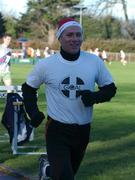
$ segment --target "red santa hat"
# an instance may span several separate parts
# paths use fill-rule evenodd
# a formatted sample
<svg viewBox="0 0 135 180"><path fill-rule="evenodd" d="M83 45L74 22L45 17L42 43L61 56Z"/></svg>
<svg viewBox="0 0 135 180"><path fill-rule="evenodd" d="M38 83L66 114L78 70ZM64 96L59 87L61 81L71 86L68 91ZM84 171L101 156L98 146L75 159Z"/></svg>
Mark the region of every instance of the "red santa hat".
<svg viewBox="0 0 135 180"><path fill-rule="evenodd" d="M71 26L76 26L81 28L82 30L82 26L78 23L80 22L78 22L72 18L64 18L60 20L58 24L58 29L56 35L57 38L59 39L59 38L65 29Z"/></svg>

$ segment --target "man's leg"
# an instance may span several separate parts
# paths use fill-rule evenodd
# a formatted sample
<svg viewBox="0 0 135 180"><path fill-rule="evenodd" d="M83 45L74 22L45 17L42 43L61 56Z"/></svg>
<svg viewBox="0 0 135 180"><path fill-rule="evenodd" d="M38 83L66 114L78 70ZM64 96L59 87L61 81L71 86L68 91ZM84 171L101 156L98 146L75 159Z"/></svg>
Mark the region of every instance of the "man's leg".
<svg viewBox="0 0 135 180"><path fill-rule="evenodd" d="M69 140L66 133L67 133L65 128L58 125L54 123L50 123L48 128L46 137L47 143L47 151L49 163L50 163L51 177L54 180L74 180L74 175L71 162L70 149Z"/></svg>
<svg viewBox="0 0 135 180"><path fill-rule="evenodd" d="M77 137L75 144L74 142L73 147L71 152L71 156L72 166L74 172L74 176L76 174L79 168L83 158L85 154L86 149L89 142L90 130L91 127L88 125L85 127L80 127L79 133L80 131L78 138Z"/></svg>
<svg viewBox="0 0 135 180"><path fill-rule="evenodd" d="M53 180L74 180L74 176L76 173L84 156L85 151L88 143L89 141L90 129L90 125L78 126L72 126L60 125L60 123L55 123L53 120L53 123L49 123L47 130L46 138L47 142L47 150L48 158L51 168L51 176Z"/></svg>
<svg viewBox="0 0 135 180"><path fill-rule="evenodd" d="M5 73L3 76L3 80L4 84L5 85L7 89L7 93L13 92L12 91L10 88L10 87L12 84L11 76L10 71L9 73Z"/></svg>

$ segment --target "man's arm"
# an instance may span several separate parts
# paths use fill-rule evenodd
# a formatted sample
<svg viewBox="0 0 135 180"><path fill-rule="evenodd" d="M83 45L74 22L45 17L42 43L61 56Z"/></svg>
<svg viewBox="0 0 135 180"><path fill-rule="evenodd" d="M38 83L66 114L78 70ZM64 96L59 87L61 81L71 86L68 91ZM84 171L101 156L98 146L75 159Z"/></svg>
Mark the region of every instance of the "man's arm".
<svg viewBox="0 0 135 180"><path fill-rule="evenodd" d="M90 90L85 90L81 92L81 98L85 106L87 107L91 106L95 104L106 102L111 100L113 96L114 97L115 96L117 88L116 87L114 83L111 83L111 84L103 86L104 87L99 87L99 91L95 92L91 92Z"/></svg>
<svg viewBox="0 0 135 180"><path fill-rule="evenodd" d="M45 115L41 112L39 110L37 104L37 90L39 90L30 86L26 83L25 83L23 84L22 85L22 94L24 102L24 104L26 111L28 114L31 120L31 125L36 128L37 127L38 127L45 117Z"/></svg>

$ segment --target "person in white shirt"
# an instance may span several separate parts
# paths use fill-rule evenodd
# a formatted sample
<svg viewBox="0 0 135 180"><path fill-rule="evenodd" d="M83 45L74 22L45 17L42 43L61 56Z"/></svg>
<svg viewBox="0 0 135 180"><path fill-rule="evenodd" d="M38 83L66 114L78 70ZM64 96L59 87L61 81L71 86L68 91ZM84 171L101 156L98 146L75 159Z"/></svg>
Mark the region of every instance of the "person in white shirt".
<svg viewBox="0 0 135 180"><path fill-rule="evenodd" d="M23 97L26 110L31 120L31 125L34 127L38 127L45 117L43 113L39 111L37 104L37 91L42 83L45 85L45 92L47 104L47 119L45 135L48 161L42 155L40 159L40 175L39 179L48 179L50 176L52 180L74 180L76 174L84 156L89 140L91 126L92 122L93 106L95 104L102 103L110 100L116 94L116 87L113 79L104 62L97 56L81 50L80 49L83 39L83 28L78 22L71 18L65 18L60 21L56 35L61 45L60 51L49 57L44 61L39 61L27 78L26 82L22 86ZM95 92L95 84L98 84L99 90Z"/></svg>
<svg viewBox="0 0 135 180"><path fill-rule="evenodd" d="M4 34L2 38L3 42L0 46L0 79L4 84L7 88L7 92L10 92L10 87L12 84L11 74L10 69L10 65L11 53L11 49L9 47L12 37L10 34Z"/></svg>
<svg viewBox="0 0 135 180"><path fill-rule="evenodd" d="M37 56L35 57L40 59L41 58L41 54L40 49L36 49L35 55Z"/></svg>
<svg viewBox="0 0 135 180"><path fill-rule="evenodd" d="M121 63L125 66L127 63L126 59L126 55L124 51L122 50L120 50L120 59Z"/></svg>
<svg viewBox="0 0 135 180"><path fill-rule="evenodd" d="M107 51L104 49L101 54L101 56L104 62L110 63L108 64L111 65L111 61L109 60Z"/></svg>
<svg viewBox="0 0 135 180"><path fill-rule="evenodd" d="M44 51L44 57L46 58L50 56L51 54L51 49L48 47L46 47Z"/></svg>

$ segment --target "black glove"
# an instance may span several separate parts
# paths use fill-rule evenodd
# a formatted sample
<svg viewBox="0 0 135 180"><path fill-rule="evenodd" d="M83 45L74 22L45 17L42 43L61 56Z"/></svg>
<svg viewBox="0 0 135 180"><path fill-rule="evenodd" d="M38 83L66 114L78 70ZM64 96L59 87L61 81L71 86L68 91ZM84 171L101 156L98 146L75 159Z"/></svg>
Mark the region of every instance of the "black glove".
<svg viewBox="0 0 135 180"><path fill-rule="evenodd" d="M28 114L31 120L30 124L31 126L36 128L37 127L39 126L45 117L45 115L41 112L39 110L37 104L37 89L30 86L26 83L25 82L22 86L22 94L23 98L26 111Z"/></svg>
<svg viewBox="0 0 135 180"><path fill-rule="evenodd" d="M106 102L111 100L111 98L115 96L117 88L116 87L114 83L113 83L106 85L102 87L99 87L99 91L95 92L91 92L90 90L84 90L80 93L81 97L81 98L83 102L86 107L91 106L94 104L96 104Z"/></svg>
<svg viewBox="0 0 135 180"><path fill-rule="evenodd" d="M81 93L81 97L82 101L86 107L92 106L95 102L95 100L94 93L89 90L83 90Z"/></svg>
<svg viewBox="0 0 135 180"><path fill-rule="evenodd" d="M36 128L40 125L45 118L45 116L42 112L38 111L36 113L31 116L31 124L30 122L31 126L32 126Z"/></svg>

